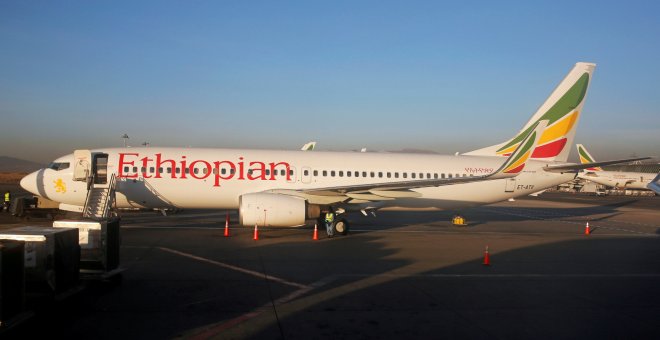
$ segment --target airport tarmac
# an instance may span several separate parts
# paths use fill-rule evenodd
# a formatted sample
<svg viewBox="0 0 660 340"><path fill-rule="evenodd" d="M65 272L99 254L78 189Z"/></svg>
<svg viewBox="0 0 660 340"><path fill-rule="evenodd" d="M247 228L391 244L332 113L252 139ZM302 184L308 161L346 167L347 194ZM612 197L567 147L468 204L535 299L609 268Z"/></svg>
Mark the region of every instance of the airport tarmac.
<svg viewBox="0 0 660 340"><path fill-rule="evenodd" d="M260 228L258 242L252 239L254 229L236 227L236 216L232 214L231 237L223 237L224 212L185 211L166 217L153 213L122 213L122 265L126 270L120 285L93 283L77 296L49 307L10 335L22 338L44 335L60 337L110 339L123 338L238 338L275 339L326 338L347 339L386 338L660 338L660 197L592 196L548 193L463 211L469 227L450 226L451 212L433 211L379 211L375 217L353 216L350 236L327 238L321 227L319 241L312 241L312 227L294 229ZM48 224L47 219L26 221L4 221L3 228L19 224ZM482 265L485 247L488 246L491 266ZM585 223L589 222L592 234L584 235Z"/></svg>

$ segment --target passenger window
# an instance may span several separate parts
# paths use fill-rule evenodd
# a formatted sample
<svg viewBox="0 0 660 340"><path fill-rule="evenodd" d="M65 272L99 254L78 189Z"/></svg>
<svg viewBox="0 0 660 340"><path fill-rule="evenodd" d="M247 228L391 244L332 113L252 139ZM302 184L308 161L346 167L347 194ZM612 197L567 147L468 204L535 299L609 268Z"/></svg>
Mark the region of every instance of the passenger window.
<svg viewBox="0 0 660 340"><path fill-rule="evenodd" d="M169 168L167 168L167 173L170 174L172 173L172 168L167 167Z"/></svg>
<svg viewBox="0 0 660 340"><path fill-rule="evenodd" d="M395 172L394 175L395 178L399 178L399 173L397 172Z"/></svg>
<svg viewBox="0 0 660 340"><path fill-rule="evenodd" d="M407 173L404 172L403 174L403 178L407 178Z"/></svg>
<svg viewBox="0 0 660 340"><path fill-rule="evenodd" d="M265 172L266 176L270 176L270 169L266 169Z"/></svg>
<svg viewBox="0 0 660 340"><path fill-rule="evenodd" d="M347 171L346 175L347 173L347 177L351 177L351 171Z"/></svg>
<svg viewBox="0 0 660 340"><path fill-rule="evenodd" d="M378 172L378 177L381 178L383 177L383 173L382 172Z"/></svg>
<svg viewBox="0 0 660 340"><path fill-rule="evenodd" d="M452 178L452 174L448 174L448 178Z"/></svg>
<svg viewBox="0 0 660 340"><path fill-rule="evenodd" d="M330 175L331 173L331 177L335 177L335 171L331 171Z"/></svg>
<svg viewBox="0 0 660 340"><path fill-rule="evenodd" d="M327 172L328 171L324 170L322 172L323 177L326 177L327 176Z"/></svg>
<svg viewBox="0 0 660 340"><path fill-rule="evenodd" d="M318 176L318 170L314 170L313 172L313 176L316 177Z"/></svg>
<svg viewBox="0 0 660 340"><path fill-rule="evenodd" d="M198 174L199 172L199 168L194 168L193 171L194 174Z"/></svg>
<svg viewBox="0 0 660 340"><path fill-rule="evenodd" d="M354 177L359 177L359 172L357 171L354 172Z"/></svg>
<svg viewBox="0 0 660 340"><path fill-rule="evenodd" d="M181 170L181 169L177 167L176 169L175 167L175 172L176 174L180 174Z"/></svg>
<svg viewBox="0 0 660 340"><path fill-rule="evenodd" d="M130 167L126 166L124 168L124 173L128 173L129 172L129 168Z"/></svg>
<svg viewBox="0 0 660 340"><path fill-rule="evenodd" d="M412 173L411 176L411 178L415 179L416 177L416 173Z"/></svg>
<svg viewBox="0 0 660 340"><path fill-rule="evenodd" d="M226 168L222 168L221 170L221 174L224 175L225 175L227 171L226 172L227 169Z"/></svg>
<svg viewBox="0 0 660 340"><path fill-rule="evenodd" d="M158 173L162 174L163 172L163 168L161 167L158 168Z"/></svg>
<svg viewBox="0 0 660 340"><path fill-rule="evenodd" d="M391 173L389 172L387 172L386 176L387 174L387 178L391 178Z"/></svg>
<svg viewBox="0 0 660 340"><path fill-rule="evenodd" d="M185 168L185 174L190 174L190 168Z"/></svg>
<svg viewBox="0 0 660 340"><path fill-rule="evenodd" d="M339 177L343 177L343 171L339 171L339 173L338 171Z"/></svg>
<svg viewBox="0 0 660 340"><path fill-rule="evenodd" d="M367 177L367 172L365 171L362 172L362 177Z"/></svg>
<svg viewBox="0 0 660 340"><path fill-rule="evenodd" d="M308 170L304 170L304 176L308 176L309 175L309 171Z"/></svg>
<svg viewBox="0 0 660 340"><path fill-rule="evenodd" d="M133 167L133 172L136 173L138 172L138 168L137 167Z"/></svg>
<svg viewBox="0 0 660 340"><path fill-rule="evenodd" d="M150 171L148 172L153 173L155 172L155 168L154 167L150 167Z"/></svg>
<svg viewBox="0 0 660 340"><path fill-rule="evenodd" d="M375 177L375 173L374 172L370 172L370 177L373 177L371 178Z"/></svg>
<svg viewBox="0 0 660 340"><path fill-rule="evenodd" d="M445 178L445 174L443 172L441 175L441 178L445 179L443 178Z"/></svg>

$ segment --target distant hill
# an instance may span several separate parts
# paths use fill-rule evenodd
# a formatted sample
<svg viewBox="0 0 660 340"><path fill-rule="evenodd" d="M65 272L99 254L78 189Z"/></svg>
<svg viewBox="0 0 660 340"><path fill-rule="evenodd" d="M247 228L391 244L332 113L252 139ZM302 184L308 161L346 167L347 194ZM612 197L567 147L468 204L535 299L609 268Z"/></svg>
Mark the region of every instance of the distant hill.
<svg viewBox="0 0 660 340"><path fill-rule="evenodd" d="M0 156L0 172L32 172L44 167L44 164L37 163L11 157L4 156Z"/></svg>

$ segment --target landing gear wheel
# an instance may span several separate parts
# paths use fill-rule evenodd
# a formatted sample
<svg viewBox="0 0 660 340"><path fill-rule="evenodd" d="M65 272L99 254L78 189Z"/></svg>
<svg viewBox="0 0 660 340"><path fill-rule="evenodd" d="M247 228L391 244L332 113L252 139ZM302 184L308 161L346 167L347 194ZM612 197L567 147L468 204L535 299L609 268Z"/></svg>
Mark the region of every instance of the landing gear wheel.
<svg viewBox="0 0 660 340"><path fill-rule="evenodd" d="M342 235L347 235L349 231L349 226L348 222L344 219L340 219L336 221L334 225L334 229L335 233Z"/></svg>

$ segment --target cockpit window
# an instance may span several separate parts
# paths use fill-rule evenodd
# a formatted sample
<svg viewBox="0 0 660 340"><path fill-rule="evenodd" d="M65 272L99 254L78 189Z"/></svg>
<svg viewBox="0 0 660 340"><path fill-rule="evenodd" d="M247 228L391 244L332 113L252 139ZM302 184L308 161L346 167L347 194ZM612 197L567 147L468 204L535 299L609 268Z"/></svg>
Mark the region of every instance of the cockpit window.
<svg viewBox="0 0 660 340"><path fill-rule="evenodd" d="M58 171L63 170L69 168L70 164L69 162L53 162L48 165L48 168L51 169Z"/></svg>

